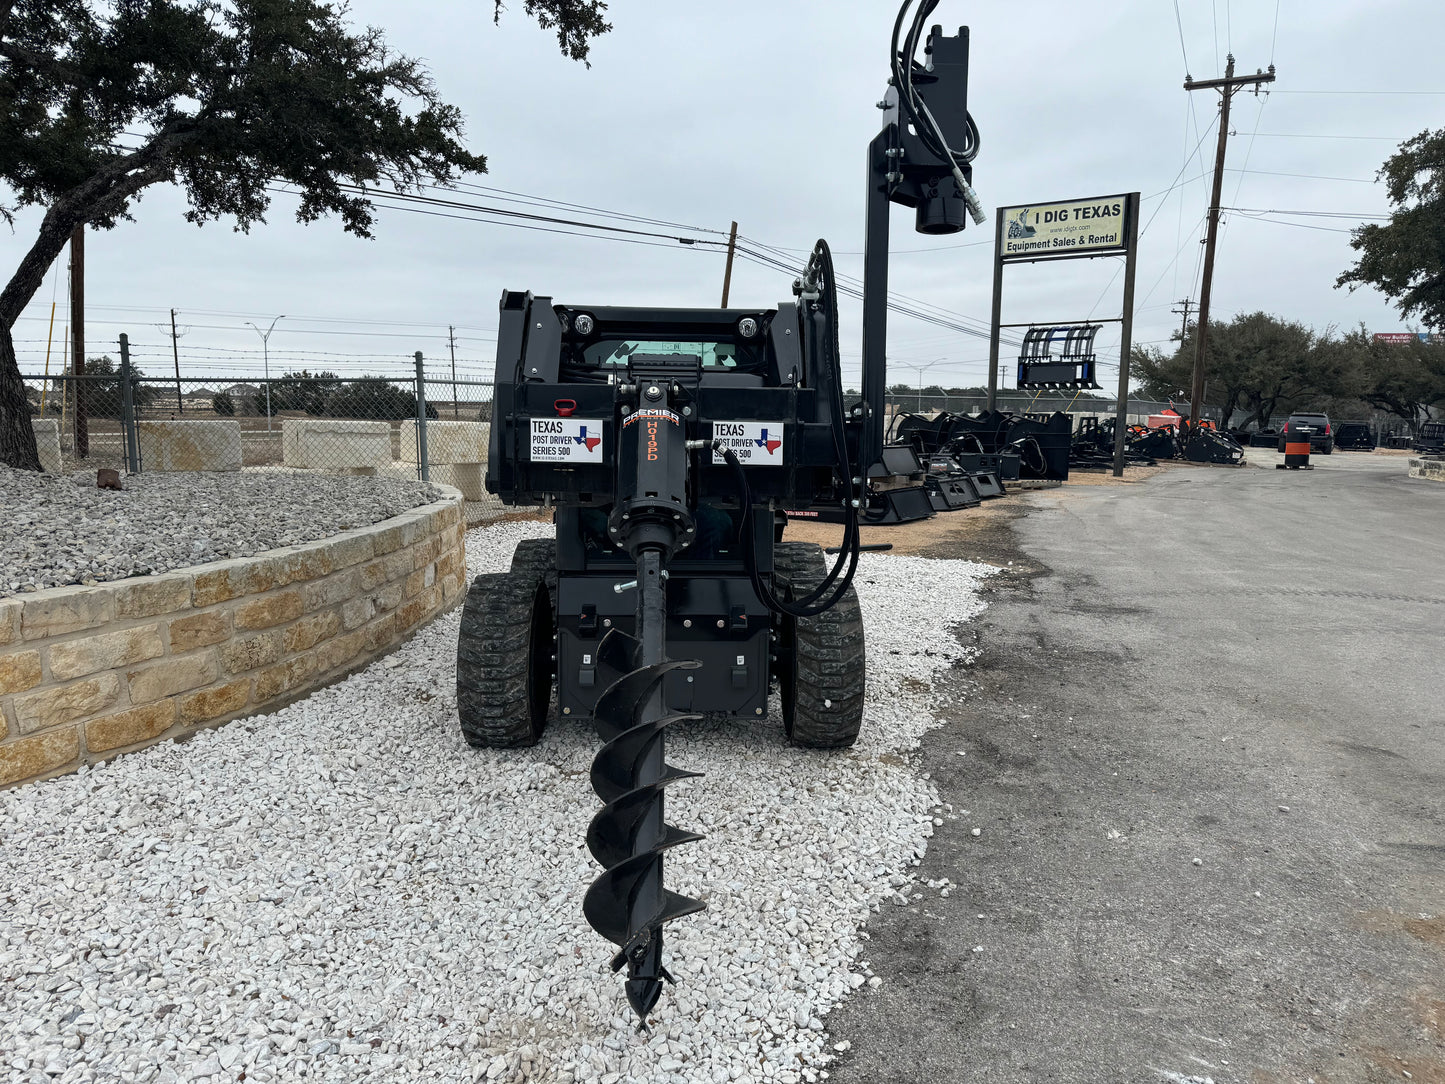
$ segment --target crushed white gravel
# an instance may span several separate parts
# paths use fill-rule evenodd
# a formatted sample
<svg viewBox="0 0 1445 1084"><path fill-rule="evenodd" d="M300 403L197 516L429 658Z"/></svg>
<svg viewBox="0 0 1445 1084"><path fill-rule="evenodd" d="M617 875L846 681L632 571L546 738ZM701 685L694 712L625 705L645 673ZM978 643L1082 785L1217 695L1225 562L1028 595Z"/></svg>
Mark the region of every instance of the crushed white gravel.
<svg viewBox="0 0 1445 1084"><path fill-rule="evenodd" d="M582 895L597 871L582 841L597 802L586 775L599 742L586 728L556 722L534 750L478 752L464 746L454 722L455 611L367 670L268 717L243 720L82 773L0 794L0 1070L16 1081L280 1081L715 1081L819 1081L834 1054L825 1027L828 1010L870 979L862 930L871 912L925 890L911 876L941 813L933 786L906 756L931 724L930 686L970 657L951 630L983 609L976 590L990 569L966 562L865 554L858 575L869 649L868 713L856 748L827 754L789 748L775 723L682 724L669 732L669 761L707 774L669 790L669 819L708 838L669 853L668 886L707 901L707 910L668 926L668 962L679 984L664 991L650 1035L637 1033L618 978L606 968L612 949L582 919ZM515 541L551 528L515 522L471 533L467 549L472 572L506 568ZM948 609L910 605L919 597L949 597Z"/></svg>
<svg viewBox="0 0 1445 1084"><path fill-rule="evenodd" d="M440 490L420 481L291 473L214 472L142 473L123 477L123 491L98 490L94 471L57 475L0 467L0 597L63 585L86 584L152 574L216 560L249 556L271 549L317 540L352 528L370 525L439 498Z"/></svg>

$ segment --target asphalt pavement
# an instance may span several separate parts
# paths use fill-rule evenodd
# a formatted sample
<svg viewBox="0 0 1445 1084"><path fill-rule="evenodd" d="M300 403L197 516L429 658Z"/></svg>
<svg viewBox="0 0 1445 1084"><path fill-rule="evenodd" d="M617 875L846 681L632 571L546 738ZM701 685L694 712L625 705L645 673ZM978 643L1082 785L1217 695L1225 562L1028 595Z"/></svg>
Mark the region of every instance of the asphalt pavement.
<svg viewBox="0 0 1445 1084"><path fill-rule="evenodd" d="M1253 448L1243 469L1178 466L1135 486L1069 488L1034 494L988 550L1005 568L991 589L989 610L961 634L981 652L939 707L948 723L928 737L920 757L955 816L938 829L918 876L955 885L880 913L870 928L869 963L882 979L828 1017L829 1032L848 1045L830 1082L1133 1082L1445 1082L1445 529L1445 484L1407 478L1404 458L1348 453L1314 457L1312 472L1275 471L1276 453Z"/></svg>

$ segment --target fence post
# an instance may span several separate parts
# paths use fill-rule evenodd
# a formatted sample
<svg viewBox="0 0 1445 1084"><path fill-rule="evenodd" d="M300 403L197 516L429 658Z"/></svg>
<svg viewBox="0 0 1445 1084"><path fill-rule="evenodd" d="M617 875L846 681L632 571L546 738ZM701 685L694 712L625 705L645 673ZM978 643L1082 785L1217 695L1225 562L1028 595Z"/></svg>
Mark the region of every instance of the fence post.
<svg viewBox="0 0 1445 1084"><path fill-rule="evenodd" d="M416 376L417 428L417 453L421 481L430 482L429 465L427 449L425 384L423 354L418 350L415 354Z"/></svg>
<svg viewBox="0 0 1445 1084"><path fill-rule="evenodd" d="M128 473L139 473L141 469L138 441L135 425L135 420L131 364L130 366L128 335L122 332L119 337L121 400L121 422L126 463Z"/></svg>

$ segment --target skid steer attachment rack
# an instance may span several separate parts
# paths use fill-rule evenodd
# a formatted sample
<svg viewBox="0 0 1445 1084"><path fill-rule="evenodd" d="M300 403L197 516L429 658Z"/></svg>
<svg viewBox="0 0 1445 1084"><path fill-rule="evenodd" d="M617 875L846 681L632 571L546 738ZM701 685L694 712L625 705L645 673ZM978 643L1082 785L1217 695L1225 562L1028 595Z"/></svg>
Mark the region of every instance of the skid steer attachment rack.
<svg viewBox="0 0 1445 1084"><path fill-rule="evenodd" d="M900 11L891 52L893 79L882 132L870 148L864 395L846 404L838 342L837 287L828 245L818 241L793 288L795 300L769 308L689 309L574 305L520 291L502 294L486 486L507 505L554 508L555 539L522 542L508 572L477 576L466 596L458 642L457 690L461 731L475 747L504 748L536 744L551 716L593 723L603 743L591 767L591 783L602 805L590 823L586 844L602 870L585 895L584 917L615 949L611 962L643 1029L671 975L664 957L664 926L704 906L663 883L668 850L701 838L665 819L667 788L693 775L666 762L667 729L702 714L760 719L777 687L784 733L796 745L821 749L851 746L862 724L865 680L864 631L853 581L860 553L859 524L905 508L932 514L928 493L920 483L903 499L880 494L869 480L883 473L887 226L890 201L917 207L920 232L949 233L962 229L977 132L966 112L967 29L950 38L935 26L927 36L928 67L915 61L934 0L922 0L900 42L912 0ZM817 545L782 541L787 512L832 512L843 522L843 542L830 565Z"/></svg>

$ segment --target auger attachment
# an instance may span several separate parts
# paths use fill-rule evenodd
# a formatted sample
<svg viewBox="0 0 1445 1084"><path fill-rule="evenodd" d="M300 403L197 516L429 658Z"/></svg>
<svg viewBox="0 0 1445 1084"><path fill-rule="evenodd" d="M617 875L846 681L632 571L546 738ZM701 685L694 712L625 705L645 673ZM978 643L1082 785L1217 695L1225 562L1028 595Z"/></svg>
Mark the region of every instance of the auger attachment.
<svg viewBox="0 0 1445 1084"><path fill-rule="evenodd" d="M589 850L605 871L592 884L584 900L584 914L594 929L620 947L611 964L614 972L627 965L626 995L645 1030L646 1018L661 994L661 980L674 981L662 962L663 923L703 909L701 902L667 890L663 886L663 853L671 847L703 838L666 823L664 816L664 788L673 781L697 776L666 765L663 750L665 728L673 722L696 717L666 713L661 706L661 682L670 671L697 668L696 662L674 661L641 666L622 677L602 694L596 709L596 723L607 741L596 756L590 773L593 788L605 804L592 820L586 837Z"/></svg>
<svg viewBox="0 0 1445 1084"><path fill-rule="evenodd" d="M665 660L667 559L693 534L693 519L686 505L687 452L679 416L669 409L662 382L638 385L639 398L650 405L630 411L623 423L619 454L619 497L609 521L609 534L636 561L636 581L616 587L638 592L634 637L613 628L599 646L599 653L625 673L598 698L593 716L604 743L591 768L592 787L605 804L593 818L586 837L590 852L605 869L585 894L584 915L593 928L619 948L611 963L614 971L627 967L626 996L645 1031L647 1016L659 999L663 980L674 982L662 959L664 923L704 908L701 902L667 890L663 882L664 853L673 846L702 838L665 822L664 791L671 782L695 776L667 765L663 751L667 726L696 716L670 714L664 704L663 681L673 671L699 668L696 662Z"/></svg>

